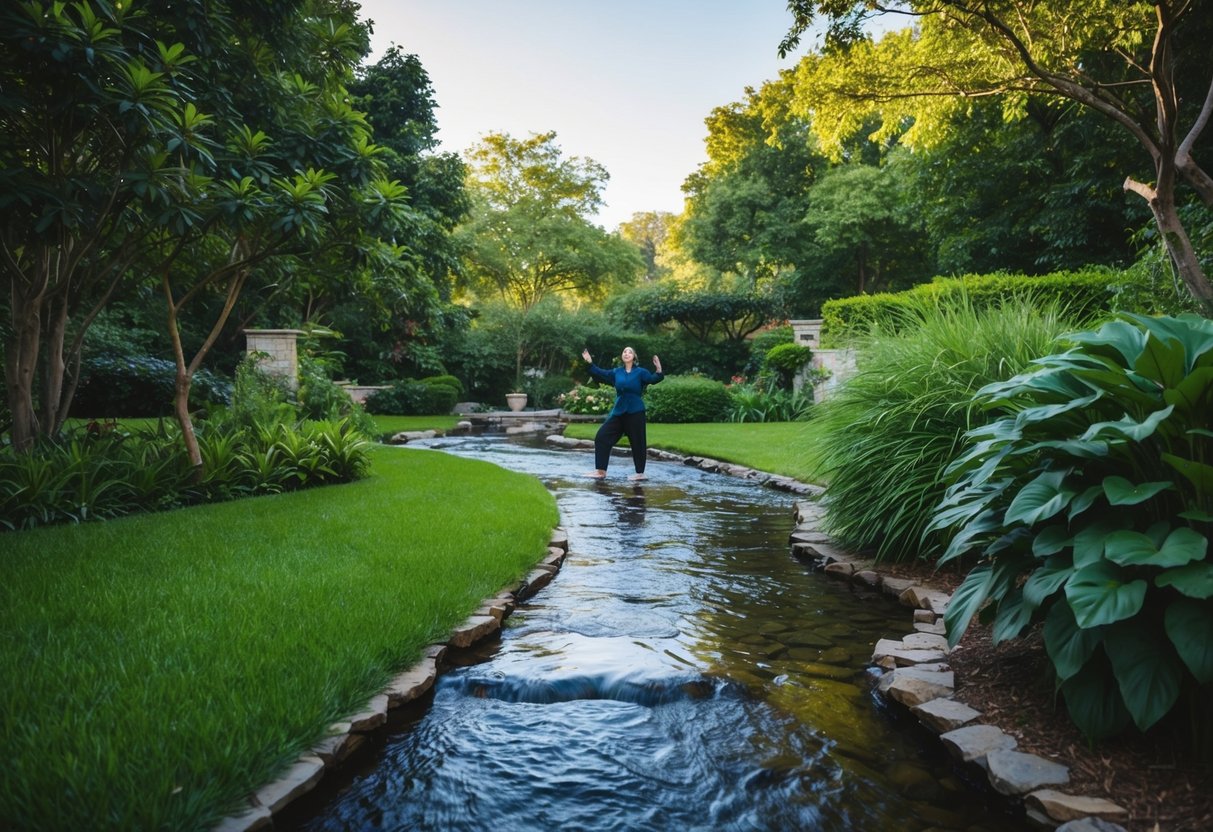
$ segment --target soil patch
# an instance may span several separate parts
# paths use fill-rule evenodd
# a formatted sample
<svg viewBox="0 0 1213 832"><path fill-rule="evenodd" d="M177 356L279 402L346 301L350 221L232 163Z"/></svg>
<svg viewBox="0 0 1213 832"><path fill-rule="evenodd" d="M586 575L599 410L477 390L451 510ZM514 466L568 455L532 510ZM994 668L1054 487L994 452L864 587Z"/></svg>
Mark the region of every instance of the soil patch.
<svg viewBox="0 0 1213 832"><path fill-rule="evenodd" d="M984 713L981 722L992 724L1018 739L1018 749L1070 766L1071 783L1060 791L1107 798L1128 810L1130 819L1121 823L1130 832L1206 832L1213 829L1213 770L1176 754L1186 738L1162 730L1146 736L1134 731L1092 747L1070 721L1062 698L1054 696L1049 660L1039 633L994 646L988 628L974 622L949 658L956 680L956 698ZM928 565L880 565L882 573L919 580L952 592L963 577L950 572L932 572Z"/></svg>

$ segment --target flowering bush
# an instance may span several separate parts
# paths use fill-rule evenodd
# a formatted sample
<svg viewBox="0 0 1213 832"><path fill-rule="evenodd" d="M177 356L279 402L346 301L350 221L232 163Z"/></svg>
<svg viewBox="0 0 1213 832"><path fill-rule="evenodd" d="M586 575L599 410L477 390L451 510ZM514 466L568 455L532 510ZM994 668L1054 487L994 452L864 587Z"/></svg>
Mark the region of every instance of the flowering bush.
<svg viewBox="0 0 1213 832"><path fill-rule="evenodd" d="M609 412L614 403L615 397L613 390L605 387L579 385L572 390L557 397L558 404L564 411L574 414L582 414L603 415Z"/></svg>

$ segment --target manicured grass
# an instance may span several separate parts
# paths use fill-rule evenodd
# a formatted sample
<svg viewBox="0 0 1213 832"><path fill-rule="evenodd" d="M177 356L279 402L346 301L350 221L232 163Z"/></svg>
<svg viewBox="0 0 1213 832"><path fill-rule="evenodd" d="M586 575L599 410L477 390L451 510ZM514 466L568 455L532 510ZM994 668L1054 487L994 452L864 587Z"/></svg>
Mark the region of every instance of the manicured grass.
<svg viewBox="0 0 1213 832"><path fill-rule="evenodd" d="M486 464L427 451L375 448L371 477L354 483L85 525L38 529L1 535L0 632L0 816L6 826L23 829L206 829L320 738L329 723L359 710L395 671L413 662L426 644L443 638L486 597L521 575L542 555L557 514L553 499L537 480Z"/></svg>
<svg viewBox="0 0 1213 832"><path fill-rule="evenodd" d="M790 476L805 482L821 482L821 473L814 445L814 426L811 422L647 424L647 438L650 446L691 455L700 455L751 467L762 471ZM599 426L595 424L573 423L567 427L564 435L575 438L593 438Z"/></svg>

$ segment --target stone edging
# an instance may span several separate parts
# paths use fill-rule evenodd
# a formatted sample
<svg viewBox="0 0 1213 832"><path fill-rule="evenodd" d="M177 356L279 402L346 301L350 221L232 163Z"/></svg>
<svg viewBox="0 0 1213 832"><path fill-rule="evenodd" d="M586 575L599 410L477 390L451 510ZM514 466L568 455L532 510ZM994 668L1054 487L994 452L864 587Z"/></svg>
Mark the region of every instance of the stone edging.
<svg viewBox="0 0 1213 832"><path fill-rule="evenodd" d="M1103 798L1067 794L1057 789L1069 783L1068 767L1053 761L1014 750L1018 742L999 728L978 722L982 714L954 697L954 676L947 662L949 650L942 619L951 597L947 592L909 580L880 575L874 563L841 550L819 529L824 510L819 504L806 500L795 503L796 526L789 538L793 555L832 576L876 588L914 610L914 632L899 640L879 639L871 660L884 671L876 687L886 701L908 709L923 726L935 733L958 763L981 769L993 790L1022 806L1029 821L1038 828L1072 832L1124 832L1124 828L1111 821L1127 819L1127 810Z"/></svg>
<svg viewBox="0 0 1213 832"><path fill-rule="evenodd" d="M519 602L527 600L548 584L559 570L568 554L568 538L564 528L556 527L549 542L548 555L525 577L487 601L464 622L453 630L447 643L431 645L423 651L421 660L395 677L382 692L371 697L362 711L330 726L326 737L306 752L277 780L260 788L248 797L248 809L219 821L212 832L247 832L271 828L274 817L292 802L312 790L328 772L339 768L366 739L367 735L387 724L387 712L419 698L432 688L443 667L443 658L448 647L466 648L496 633Z"/></svg>
<svg viewBox="0 0 1213 832"><path fill-rule="evenodd" d="M690 456L649 448L650 458L676 462L755 481L766 486L810 497L795 503L796 526L788 538L794 556L834 578L845 579L877 589L914 609L914 632L900 640L880 639L875 646L872 662L884 671L876 689L893 707L905 707L927 728L935 733L958 763L981 768L994 791L1021 804L1029 821L1040 829L1057 829L1061 832L1126 832L1113 821L1127 819L1127 810L1106 799L1065 793L1052 787L1065 785L1069 781L1068 767L1041 757L1016 751L1017 740L996 727L977 722L982 714L954 698L954 676L947 662L948 649L942 619L950 600L950 593L912 581L881 575L875 563L847 552L820 529L824 511L816 501L825 489L790 478L700 456ZM548 444L577 449L593 449L593 442L556 435L547 437ZM628 450L616 448L615 453L628 454Z"/></svg>

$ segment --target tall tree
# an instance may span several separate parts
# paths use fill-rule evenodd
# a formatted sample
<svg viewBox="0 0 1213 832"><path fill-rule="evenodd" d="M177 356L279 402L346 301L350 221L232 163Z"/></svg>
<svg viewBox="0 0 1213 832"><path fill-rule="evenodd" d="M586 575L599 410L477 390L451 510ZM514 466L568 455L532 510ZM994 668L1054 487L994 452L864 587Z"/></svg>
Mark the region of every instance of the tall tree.
<svg viewBox="0 0 1213 832"><path fill-rule="evenodd" d="M612 283L632 281L642 268L639 254L633 245L591 223L587 218L600 206L608 175L603 167L589 158L565 157L555 141L556 133L550 132L519 140L505 134L489 134L468 152L469 168L468 185L474 202L471 217L459 230L465 249L466 274L477 288L494 292L525 311L552 294L568 294L584 297L601 297Z"/></svg>
<svg viewBox="0 0 1213 832"><path fill-rule="evenodd" d="M1152 183L1127 170L1123 188L1145 198L1177 270L1190 292L1209 310L1213 310L1213 291L1179 213L1182 185L1187 185L1208 206L1213 206L1213 179L1196 159L1195 150L1213 113L1213 68L1208 47L1211 21L1194 0L1050 0L891 0L885 4L863 0L789 0L794 24L779 49L785 55L819 14L830 22L826 54L806 57L797 70L798 108L813 113L813 126L828 150L876 111L883 119L882 131L901 131L908 120L913 121L904 141L926 145L938 141L949 118L975 97L1001 96L1007 118L1020 118L1031 95L1065 98L1106 116L1135 138L1148 157ZM874 43L862 34L862 24L868 15L906 13L916 25Z"/></svg>
<svg viewBox="0 0 1213 832"><path fill-rule="evenodd" d="M658 257L668 237L675 215L669 212L659 211L635 212L630 219L620 224L618 231L620 236L636 245L639 249L645 265L645 280L651 282L665 277L670 269L658 261Z"/></svg>

